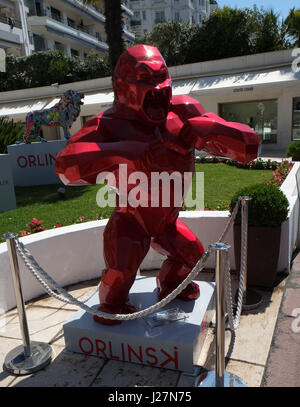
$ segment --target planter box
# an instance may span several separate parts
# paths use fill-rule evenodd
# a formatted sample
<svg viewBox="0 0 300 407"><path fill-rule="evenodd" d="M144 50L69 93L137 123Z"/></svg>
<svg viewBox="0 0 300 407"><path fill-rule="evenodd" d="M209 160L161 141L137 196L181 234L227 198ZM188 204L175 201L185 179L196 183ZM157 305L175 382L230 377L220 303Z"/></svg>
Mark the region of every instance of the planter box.
<svg viewBox="0 0 300 407"><path fill-rule="evenodd" d="M276 278L278 261L280 249L281 227L260 227L248 226L248 245L247 268L247 286L253 285L271 289L274 285ZM241 226L234 225L234 247L237 270L240 271L241 251Z"/></svg>
<svg viewBox="0 0 300 407"><path fill-rule="evenodd" d="M8 153L10 158L13 175L14 185L19 186L46 185L49 184L57 184L61 182L54 172L56 154L63 149L67 142L63 140L56 140L58 141L36 142L29 144L17 144L8 146Z"/></svg>
<svg viewBox="0 0 300 407"><path fill-rule="evenodd" d="M11 210L16 208L16 201L14 187L13 178L11 169L10 158L7 154L0 154L0 212L5 212L3 211Z"/></svg>

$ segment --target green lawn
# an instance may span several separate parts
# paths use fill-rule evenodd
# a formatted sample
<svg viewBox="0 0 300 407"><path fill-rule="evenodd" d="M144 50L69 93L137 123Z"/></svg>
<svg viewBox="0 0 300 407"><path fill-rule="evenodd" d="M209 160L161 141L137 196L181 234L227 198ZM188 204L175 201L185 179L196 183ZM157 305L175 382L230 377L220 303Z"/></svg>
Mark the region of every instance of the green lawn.
<svg viewBox="0 0 300 407"><path fill-rule="evenodd" d="M59 185L45 185L47 186L29 187L15 187L17 203L17 209L5 212L0 214L0 236L8 231L19 233L22 229L27 229L26 224L30 222L33 217L44 220L43 226L47 229L53 228L58 223L64 226L77 222L79 217L85 216L84 221L89 220L94 220L109 217L112 211L111 208L100 209L96 203L96 194L100 187L99 185L80 187L66 187L66 199L62 199L57 192ZM228 203L235 192L242 187L259 182L265 182L272 178L272 170L253 170L241 169L221 163L208 163L204 164L196 164L196 170L204 172L204 191L205 207L212 209L226 209Z"/></svg>

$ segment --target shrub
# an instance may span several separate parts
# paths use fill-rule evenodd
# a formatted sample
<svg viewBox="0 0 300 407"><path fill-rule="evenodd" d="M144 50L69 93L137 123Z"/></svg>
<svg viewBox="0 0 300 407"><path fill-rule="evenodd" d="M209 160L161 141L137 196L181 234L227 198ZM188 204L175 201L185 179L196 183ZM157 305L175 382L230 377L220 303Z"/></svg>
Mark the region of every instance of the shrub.
<svg viewBox="0 0 300 407"><path fill-rule="evenodd" d="M25 128L24 127L20 122L14 123L13 120L10 120L5 116L1 117L0 118L0 154L7 154L7 146L16 143L16 141L22 141L25 132Z"/></svg>
<svg viewBox="0 0 300 407"><path fill-rule="evenodd" d="M0 91L6 91L51 85L53 83L69 83L77 81L92 79L110 75L111 71L106 58L101 56L93 51L88 54L87 58L83 60L78 57L74 57L68 56L61 51L54 50L34 52L31 56L18 57L11 55L6 57L6 72L0 72ZM42 67L47 67L47 73L45 76L45 71Z"/></svg>
<svg viewBox="0 0 300 407"><path fill-rule="evenodd" d="M252 198L249 202L248 209L248 225L252 226L273 227L280 226L282 222L286 220L288 215L288 210L289 204L287 199L283 192L274 185L260 184L253 184L253 185L240 189L232 198L230 204L230 212L232 213L239 196L247 196ZM235 220L235 224L241 224L241 209L240 207Z"/></svg>
<svg viewBox="0 0 300 407"><path fill-rule="evenodd" d="M286 156L289 157L291 156L293 161L300 161L300 141L296 141L292 143L288 146L286 153Z"/></svg>

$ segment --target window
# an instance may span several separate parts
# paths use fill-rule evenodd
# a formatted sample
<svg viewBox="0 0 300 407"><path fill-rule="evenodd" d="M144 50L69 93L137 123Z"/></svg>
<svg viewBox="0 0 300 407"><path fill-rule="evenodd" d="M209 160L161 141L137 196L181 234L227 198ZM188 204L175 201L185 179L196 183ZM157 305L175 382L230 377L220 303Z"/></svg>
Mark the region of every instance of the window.
<svg viewBox="0 0 300 407"><path fill-rule="evenodd" d="M142 11L143 20L146 20L146 11Z"/></svg>
<svg viewBox="0 0 300 407"><path fill-rule="evenodd" d="M58 50L64 51L64 45L62 43L55 41L54 46L55 49Z"/></svg>
<svg viewBox="0 0 300 407"><path fill-rule="evenodd" d="M46 44L44 38L36 34L33 34L33 39L34 47L35 51L42 51L46 50Z"/></svg>
<svg viewBox="0 0 300 407"><path fill-rule="evenodd" d="M165 21L165 15L164 11L156 11L155 14L155 23L160 23Z"/></svg>
<svg viewBox="0 0 300 407"><path fill-rule="evenodd" d="M68 17L67 18L67 22L68 26L69 26L76 29L76 24L74 20Z"/></svg>
<svg viewBox="0 0 300 407"><path fill-rule="evenodd" d="M221 117L228 121L232 121L247 124L258 134L261 139L263 144L277 144L277 100L261 100L263 101L245 102L240 102L220 104L220 113Z"/></svg>
<svg viewBox="0 0 300 407"><path fill-rule="evenodd" d="M43 16L43 13L41 5L39 2L35 2L36 12L37 16Z"/></svg>
<svg viewBox="0 0 300 407"><path fill-rule="evenodd" d="M76 57L80 56L79 55L79 51L75 50L76 49L71 49L71 56Z"/></svg>
<svg viewBox="0 0 300 407"><path fill-rule="evenodd" d="M300 140L300 97L298 97L293 99L293 112L292 131L292 139L295 140Z"/></svg>
<svg viewBox="0 0 300 407"><path fill-rule="evenodd" d="M60 22L62 21L61 14L61 12L60 11L53 7L51 7L51 17L56 20Z"/></svg>
<svg viewBox="0 0 300 407"><path fill-rule="evenodd" d="M175 22L176 21L180 21L180 13L179 12L175 12L174 15Z"/></svg>

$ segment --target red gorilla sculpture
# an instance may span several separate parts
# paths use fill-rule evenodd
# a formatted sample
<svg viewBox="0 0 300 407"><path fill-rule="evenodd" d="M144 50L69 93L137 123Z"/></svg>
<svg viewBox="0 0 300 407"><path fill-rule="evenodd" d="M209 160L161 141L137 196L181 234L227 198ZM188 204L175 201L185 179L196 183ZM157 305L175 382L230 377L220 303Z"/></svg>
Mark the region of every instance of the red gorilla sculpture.
<svg viewBox="0 0 300 407"><path fill-rule="evenodd" d="M240 162L247 162L256 158L260 140L250 127L242 124L227 122L213 113L206 113L199 102L187 96L172 96L171 80L165 62L157 48L146 45L137 45L126 50L120 57L113 75L113 86L115 97L113 107L87 121L83 128L71 137L66 147L56 157L56 173L65 184L75 185L94 184L99 173L103 171L116 171L121 163L128 165L130 171L142 171L150 178L152 172L168 172L179 171L182 176L186 172L194 172L194 149L203 150L211 154L230 158ZM99 289L100 311L111 313L130 313L135 311L134 306L128 302L128 293L135 279L137 270L151 246L157 251L167 256L157 278L158 298L162 299L175 289L186 277L204 252L202 244L197 238L178 218L181 205L177 207L172 204L168 207L120 206L117 199L116 209L111 216L104 232L104 253L106 268L103 272ZM193 282L177 297L183 300L193 300L199 296L199 286ZM96 321L106 324L114 324L120 322L94 316ZM151 196L151 187L147 193Z"/></svg>

